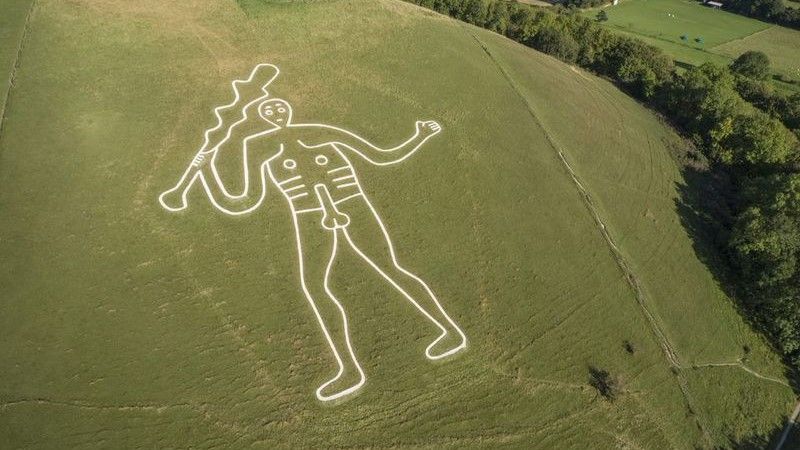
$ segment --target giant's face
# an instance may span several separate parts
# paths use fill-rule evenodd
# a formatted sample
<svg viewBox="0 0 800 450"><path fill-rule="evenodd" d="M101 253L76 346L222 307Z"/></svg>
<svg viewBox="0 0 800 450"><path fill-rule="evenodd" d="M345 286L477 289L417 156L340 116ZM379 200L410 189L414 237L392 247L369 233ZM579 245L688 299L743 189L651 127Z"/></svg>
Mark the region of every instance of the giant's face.
<svg viewBox="0 0 800 450"><path fill-rule="evenodd" d="M272 99L261 103L259 106L259 114L263 119L281 127L285 126L290 123L292 112L291 107L286 101L279 99Z"/></svg>

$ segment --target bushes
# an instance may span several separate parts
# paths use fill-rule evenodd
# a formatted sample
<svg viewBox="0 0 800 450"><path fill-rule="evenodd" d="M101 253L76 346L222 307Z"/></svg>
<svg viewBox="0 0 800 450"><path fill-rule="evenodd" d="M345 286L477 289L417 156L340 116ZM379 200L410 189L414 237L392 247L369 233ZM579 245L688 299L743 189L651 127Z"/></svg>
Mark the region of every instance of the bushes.
<svg viewBox="0 0 800 450"><path fill-rule="evenodd" d="M769 76L770 70L770 62L768 57L765 53L758 51L747 51L738 57L731 65L731 70L736 73L746 77L758 80L765 80Z"/></svg>
<svg viewBox="0 0 800 450"><path fill-rule="evenodd" d="M782 0L728 0L725 4L725 9L745 15L791 27L800 29L800 9L795 9L786 7Z"/></svg>
<svg viewBox="0 0 800 450"><path fill-rule="evenodd" d="M739 215L734 225L730 245L733 261L744 281L751 310L756 318L771 332L775 342L795 367L800 367L800 173L779 173L768 176L749 178L743 182L743 213Z"/></svg>
<svg viewBox="0 0 800 450"><path fill-rule="evenodd" d="M532 38L528 39L525 43L530 46L568 62L575 62L579 52L579 44L570 33L554 25L549 25L540 29Z"/></svg>
<svg viewBox="0 0 800 450"><path fill-rule="evenodd" d="M794 138L779 121L760 111L754 111L750 113L736 115L733 120L731 132L723 137L715 144L713 155L717 160L727 165L753 172L763 170L765 166L778 167L796 159L797 143Z"/></svg>
<svg viewBox="0 0 800 450"><path fill-rule="evenodd" d="M790 96L777 96L773 97L771 112L772 111L779 116L787 127L795 131L796 134L800 136L800 93L797 93Z"/></svg>
<svg viewBox="0 0 800 450"><path fill-rule="evenodd" d="M729 245L734 255L734 261L748 281L746 285L751 292L751 297L761 302L769 301L770 295L778 299L782 297L788 282L796 289L800 284L800 267L797 262L800 257L800 173L780 172L763 176L743 177L741 193L742 213L738 216L733 228L732 237Z"/></svg>
<svg viewBox="0 0 800 450"><path fill-rule="evenodd" d="M621 377L611 375L608 371L591 366L589 369L589 384L593 387L605 398L611 402L615 401L624 391L624 384Z"/></svg>
<svg viewBox="0 0 800 450"><path fill-rule="evenodd" d="M598 56L593 67L599 72L614 78L633 93L637 97L644 99L650 99L654 94L657 88L672 78L674 67L671 59L658 49L634 38L619 37L610 43Z"/></svg>
<svg viewBox="0 0 800 450"><path fill-rule="evenodd" d="M739 98L734 89L734 78L726 69L707 63L675 76L663 86L661 95L657 102L658 107L690 135L694 135L710 150L724 134L720 128L725 127L737 113L745 109L743 101Z"/></svg>
<svg viewBox="0 0 800 450"><path fill-rule="evenodd" d="M701 142L707 156L717 163L726 166L738 173L761 173L796 161L800 150L796 139L779 120L751 106L737 94L735 80L726 69L706 64L677 76L663 88L660 108L687 132L696 136L696 140Z"/></svg>
<svg viewBox="0 0 800 450"><path fill-rule="evenodd" d="M788 95L775 92L774 88L769 84L765 82L743 77L739 77L736 84L736 88L739 94L746 100L761 110L782 121L785 126L793 131L798 136L800 136L800 94L796 94Z"/></svg>

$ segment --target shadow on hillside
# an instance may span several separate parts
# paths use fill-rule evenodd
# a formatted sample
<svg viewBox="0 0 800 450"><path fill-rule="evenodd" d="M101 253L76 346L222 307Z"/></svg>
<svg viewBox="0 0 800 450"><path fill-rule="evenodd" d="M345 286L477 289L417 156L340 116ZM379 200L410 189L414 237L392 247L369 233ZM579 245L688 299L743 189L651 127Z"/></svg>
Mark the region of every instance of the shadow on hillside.
<svg viewBox="0 0 800 450"><path fill-rule="evenodd" d="M684 149L672 149L679 163L684 181L676 183L677 197L676 208L683 226L691 240L696 255L708 268L721 288L733 302L739 313L752 328L765 335L762 325L753 320L750 313L742 302L743 296L739 295L736 280L732 275L727 259L726 244L732 220L732 212L735 207L732 193L733 181L725 172L710 165L700 153L687 143ZM786 377L796 394L800 394L800 380L797 374L791 371L789 364L784 364ZM741 354L745 362L750 348L744 347Z"/></svg>
<svg viewBox="0 0 800 450"><path fill-rule="evenodd" d="M729 438L730 442L730 446L725 448L740 450L756 450L773 449L777 446L784 428L780 426L773 429L765 435L755 435L737 439L735 438ZM797 433L793 432L784 443L782 448L785 450L797 448L800 443L797 439ZM787 420L785 417L783 423Z"/></svg>
<svg viewBox="0 0 800 450"><path fill-rule="evenodd" d="M695 67L694 65L690 63L677 60L674 60L674 65L685 70L690 70L690 69Z"/></svg>

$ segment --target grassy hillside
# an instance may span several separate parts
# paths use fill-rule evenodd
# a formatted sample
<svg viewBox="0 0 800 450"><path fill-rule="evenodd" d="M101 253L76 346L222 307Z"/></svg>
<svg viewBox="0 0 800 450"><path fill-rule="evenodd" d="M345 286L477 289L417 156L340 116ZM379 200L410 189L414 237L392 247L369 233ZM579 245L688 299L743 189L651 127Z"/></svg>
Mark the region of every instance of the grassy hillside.
<svg viewBox="0 0 800 450"><path fill-rule="evenodd" d="M712 448L767 435L780 426L794 401L776 357L747 327L696 254L679 212L682 175L672 157L686 145L652 114L604 81L502 38L395 0L362 0L270 3L52 0L34 6L0 140L0 302L0 448L257 447L577 448ZM405 163L384 168L356 163L366 189L392 234L402 263L424 276L471 340L463 356L431 364L422 353L436 332L395 292L350 253L334 267L333 284L351 316L353 343L369 378L361 393L334 405L320 403L312 394L337 368L300 289L289 210L274 188L260 211L238 219L219 214L196 189L185 212L170 215L155 200L182 172L212 122L211 107L228 102L231 82L265 61L283 71L270 90L293 104L296 121L326 123L350 129L384 146L403 140L418 119L437 119L445 129ZM625 392L610 404L589 385L588 367L597 366L625 379ZM6 1L2 7L25 11L29 2ZM225 158L219 164L233 174L237 159ZM26 17L19 13L12 25L19 30Z"/></svg>
<svg viewBox="0 0 800 450"><path fill-rule="evenodd" d="M770 58L775 73L800 82L800 31L774 25L726 11L707 7L694 0L626 0L615 6L606 8L608 20L605 24L614 31L635 36L663 50L680 63L698 65L708 61L723 65L728 64L745 51L756 50L765 52ZM798 90L800 86L776 81L777 86L785 89ZM594 17L599 9L585 11L585 15Z"/></svg>
<svg viewBox="0 0 800 450"><path fill-rule="evenodd" d="M0 73L3 77L0 86L0 105L6 105L6 96L9 90L11 81L10 77L13 72L13 67L16 61L24 29L26 16L30 8L30 1L13 1L3 3L2 8L3 15L0 18ZM0 107L0 117L2 117L5 108Z"/></svg>

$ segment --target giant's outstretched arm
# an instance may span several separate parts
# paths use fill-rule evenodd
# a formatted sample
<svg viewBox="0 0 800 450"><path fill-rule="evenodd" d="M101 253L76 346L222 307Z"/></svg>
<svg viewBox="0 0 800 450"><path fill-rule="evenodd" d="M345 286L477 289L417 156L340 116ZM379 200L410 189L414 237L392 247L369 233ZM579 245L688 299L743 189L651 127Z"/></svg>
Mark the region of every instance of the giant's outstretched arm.
<svg viewBox="0 0 800 450"><path fill-rule="evenodd" d="M178 211L187 208L187 196L193 185L198 181L206 193L213 206L225 213L231 215L241 215L255 210L263 201L266 195L266 172L264 166L269 159L256 150L255 155L249 155L248 142L259 135L255 135L244 139L242 148L244 167L244 192L237 195L229 195L214 165L214 157L217 153L216 150L197 154L175 187L161 194L159 201L164 208L171 211ZM254 191L251 187L251 178L254 175L258 177L257 183L260 187Z"/></svg>
<svg viewBox="0 0 800 450"><path fill-rule="evenodd" d="M352 151L374 165L391 165L402 161L409 157L415 152L429 139L441 131L441 127L436 121L417 121L415 133L409 139L394 148L381 148L371 143L365 139L349 131L326 125L313 125L314 129L324 128L324 142L313 142L310 148L331 144L337 145L341 148Z"/></svg>

